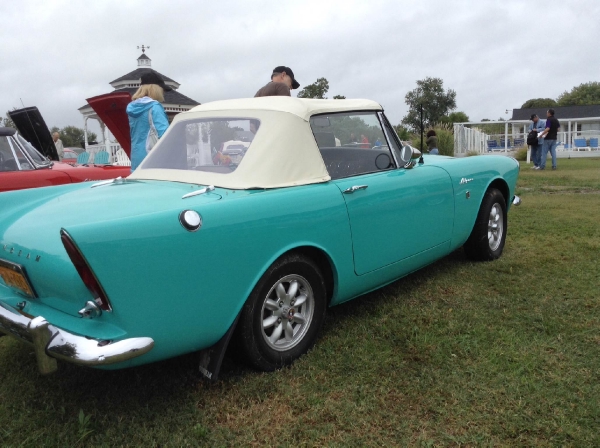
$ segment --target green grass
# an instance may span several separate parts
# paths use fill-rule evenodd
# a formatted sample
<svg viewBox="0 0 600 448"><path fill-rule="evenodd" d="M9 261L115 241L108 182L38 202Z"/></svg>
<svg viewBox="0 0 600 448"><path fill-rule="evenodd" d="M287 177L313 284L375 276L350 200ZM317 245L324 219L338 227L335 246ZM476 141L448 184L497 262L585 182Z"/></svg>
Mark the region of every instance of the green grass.
<svg viewBox="0 0 600 448"><path fill-rule="evenodd" d="M600 446L600 265L600 159L559 159L558 171L532 171L523 163L518 189L524 204L510 210L507 244L502 259L488 263L470 263L459 250L427 268L382 289L330 310L321 336L314 349L288 369L266 374L258 373L227 356L220 382L209 386L198 379L195 354L131 370L108 372L82 369L62 364L58 375L39 377L31 348L8 337L0 338L0 446L80 446L89 445L172 446L293 445L322 446L445 446L449 445L488 446Z"/></svg>

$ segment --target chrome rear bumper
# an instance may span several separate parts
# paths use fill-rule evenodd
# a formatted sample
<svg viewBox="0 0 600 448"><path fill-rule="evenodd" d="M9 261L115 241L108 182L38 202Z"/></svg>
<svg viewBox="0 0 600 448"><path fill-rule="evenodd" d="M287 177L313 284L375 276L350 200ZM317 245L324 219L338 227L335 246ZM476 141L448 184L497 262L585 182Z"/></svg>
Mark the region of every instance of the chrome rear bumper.
<svg viewBox="0 0 600 448"><path fill-rule="evenodd" d="M515 195L512 202L513 205L518 206L521 204L521 200L519 196Z"/></svg>
<svg viewBox="0 0 600 448"><path fill-rule="evenodd" d="M4 333L33 344L38 364L39 371L43 374L49 374L57 370L57 359L84 366L94 366L107 365L125 361L142 355L150 351L154 345L153 339L146 337L132 338L114 342L102 341L72 334L54 326L40 316L31 319L12 311L0 302L0 336Z"/></svg>

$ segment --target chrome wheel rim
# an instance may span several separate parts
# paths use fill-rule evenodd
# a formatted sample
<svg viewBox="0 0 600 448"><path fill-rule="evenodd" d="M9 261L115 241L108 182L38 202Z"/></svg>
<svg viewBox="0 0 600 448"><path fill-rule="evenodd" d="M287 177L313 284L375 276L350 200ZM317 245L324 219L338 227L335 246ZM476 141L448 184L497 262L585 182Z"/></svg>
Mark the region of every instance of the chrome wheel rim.
<svg viewBox="0 0 600 448"><path fill-rule="evenodd" d="M277 281L270 290L263 303L261 315L261 324L263 337L268 346L277 351L286 351L297 345L307 333L313 318L315 303L314 295L311 287L307 280L301 276L293 274L284 277Z"/></svg>
<svg viewBox="0 0 600 448"><path fill-rule="evenodd" d="M503 211L499 203L495 203L492 207L490 211L488 223L488 240L490 249L494 251L500 246L503 234Z"/></svg>

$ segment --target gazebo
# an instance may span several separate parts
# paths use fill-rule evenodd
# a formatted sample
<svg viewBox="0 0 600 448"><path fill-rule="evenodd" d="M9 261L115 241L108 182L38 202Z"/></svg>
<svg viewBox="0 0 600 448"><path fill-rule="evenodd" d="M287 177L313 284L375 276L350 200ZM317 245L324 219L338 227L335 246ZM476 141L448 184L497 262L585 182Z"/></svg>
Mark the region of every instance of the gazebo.
<svg viewBox="0 0 600 448"><path fill-rule="evenodd" d="M200 103L184 95L177 91L181 85L174 80L162 74L151 68L151 59L145 54L145 50L150 47L141 46L142 53L137 59L137 69L134 70L110 82L114 90L110 93L126 92L132 95L136 92L140 85L141 77L144 73L153 72L162 78L166 84L174 89L164 94L165 100L163 104L170 122L178 113L190 110ZM89 104L86 104L78 109L84 118L85 144L85 148L87 152L94 153L101 149L105 149L112 155L116 154L121 147L116 141L111 143L108 134L108 130L106 126ZM95 119L100 123L102 143L93 145L88 142L88 119Z"/></svg>

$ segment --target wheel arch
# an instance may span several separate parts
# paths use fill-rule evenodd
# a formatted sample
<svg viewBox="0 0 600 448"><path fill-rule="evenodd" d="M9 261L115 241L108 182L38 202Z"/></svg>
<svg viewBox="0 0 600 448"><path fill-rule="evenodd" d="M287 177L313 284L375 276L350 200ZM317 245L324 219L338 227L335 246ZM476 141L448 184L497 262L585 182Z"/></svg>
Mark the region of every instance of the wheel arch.
<svg viewBox="0 0 600 448"><path fill-rule="evenodd" d="M509 197L510 193L508 185L504 179L500 178L496 178L487 186L486 192L492 188L498 189L504 197L507 208L510 203ZM483 195L482 200L483 202Z"/></svg>
<svg viewBox="0 0 600 448"><path fill-rule="evenodd" d="M327 299L330 304L335 291L337 275L333 261L324 249L308 245L304 246L299 246L289 250L281 254L281 257L289 253L299 253L311 259L316 263L320 270L325 282Z"/></svg>

